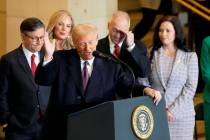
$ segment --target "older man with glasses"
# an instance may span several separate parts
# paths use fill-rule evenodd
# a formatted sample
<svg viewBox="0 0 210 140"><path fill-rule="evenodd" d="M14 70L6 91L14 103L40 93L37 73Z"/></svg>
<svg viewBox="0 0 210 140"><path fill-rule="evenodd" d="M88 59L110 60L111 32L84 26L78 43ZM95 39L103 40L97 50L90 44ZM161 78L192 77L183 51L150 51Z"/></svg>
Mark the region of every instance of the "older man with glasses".
<svg viewBox="0 0 210 140"><path fill-rule="evenodd" d="M148 95L154 97L154 101L157 105L161 98L161 94L158 91L153 89L149 87L148 77L150 73L150 63L149 59L147 55L147 49L145 45L138 41L134 39L134 35L130 30L130 18L128 14L124 11L117 11L112 14L112 16L108 23L108 35L105 37L99 40L97 47L97 50L109 55L111 55L118 58L129 66L133 70L136 81L135 85L141 86L141 88L134 88L132 92L132 96L137 97L135 96L139 96Z"/></svg>
<svg viewBox="0 0 210 140"><path fill-rule="evenodd" d="M23 20L20 26L20 35L22 42L20 46L16 49L6 54L1 58L0 63L0 120L0 124L4 127L6 140L38 140L42 124L43 115L45 111L47 105L50 92L50 87L42 86L36 84L34 80L34 76L37 66L40 61L42 54L41 49L44 44L45 28L44 24L39 19L35 18L28 18Z"/></svg>

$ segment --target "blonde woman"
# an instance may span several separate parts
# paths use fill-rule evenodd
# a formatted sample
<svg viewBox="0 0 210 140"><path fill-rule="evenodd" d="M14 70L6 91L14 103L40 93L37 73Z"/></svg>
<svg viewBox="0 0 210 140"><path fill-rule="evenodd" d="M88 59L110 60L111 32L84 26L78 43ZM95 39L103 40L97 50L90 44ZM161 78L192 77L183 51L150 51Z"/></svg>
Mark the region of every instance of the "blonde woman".
<svg viewBox="0 0 210 140"><path fill-rule="evenodd" d="M71 32L74 25L74 22L72 16L68 11L64 10L61 10L57 11L52 15L50 19L46 30L49 34L49 38L52 42L53 39L55 39L55 49L58 50L68 50L72 48L73 47L71 39Z"/></svg>

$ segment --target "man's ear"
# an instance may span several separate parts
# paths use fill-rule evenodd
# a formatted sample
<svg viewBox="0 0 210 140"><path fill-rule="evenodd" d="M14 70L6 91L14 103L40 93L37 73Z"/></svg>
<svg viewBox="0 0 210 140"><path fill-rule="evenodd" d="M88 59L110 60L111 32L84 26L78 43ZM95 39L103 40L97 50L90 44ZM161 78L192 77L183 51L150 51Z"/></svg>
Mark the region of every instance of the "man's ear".
<svg viewBox="0 0 210 140"><path fill-rule="evenodd" d="M22 41L23 41L25 36L24 33L20 32L20 36Z"/></svg>
<svg viewBox="0 0 210 140"><path fill-rule="evenodd" d="M107 26L108 30L110 26L110 22L108 22Z"/></svg>

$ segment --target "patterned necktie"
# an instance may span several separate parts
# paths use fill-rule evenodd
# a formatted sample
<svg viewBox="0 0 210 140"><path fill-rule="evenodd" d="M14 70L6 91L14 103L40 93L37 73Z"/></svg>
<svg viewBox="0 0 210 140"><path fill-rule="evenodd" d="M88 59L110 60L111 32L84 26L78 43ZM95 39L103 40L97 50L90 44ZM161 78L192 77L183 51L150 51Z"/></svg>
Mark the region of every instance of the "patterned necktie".
<svg viewBox="0 0 210 140"><path fill-rule="evenodd" d="M82 77L83 75L83 88L85 91L89 78L87 66L88 64L88 61L85 61L84 63Z"/></svg>
<svg viewBox="0 0 210 140"><path fill-rule="evenodd" d="M120 48L117 43L116 45L115 43L114 49L115 47L113 54L114 56L118 58L120 54Z"/></svg>
<svg viewBox="0 0 210 140"><path fill-rule="evenodd" d="M34 77L35 73L37 67L35 63L35 59L36 55L34 54L32 54L31 57L31 70Z"/></svg>

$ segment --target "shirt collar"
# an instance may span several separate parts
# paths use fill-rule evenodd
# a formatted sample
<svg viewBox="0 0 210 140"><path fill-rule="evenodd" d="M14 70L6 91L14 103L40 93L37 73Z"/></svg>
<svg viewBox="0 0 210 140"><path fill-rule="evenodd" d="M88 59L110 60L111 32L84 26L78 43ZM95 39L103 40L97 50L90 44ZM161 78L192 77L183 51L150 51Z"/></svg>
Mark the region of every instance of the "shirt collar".
<svg viewBox="0 0 210 140"><path fill-rule="evenodd" d="M33 53L30 51L22 44L23 51L26 57L29 58L30 58L32 54L36 54L35 55L38 59L39 54L38 56L38 52Z"/></svg>
<svg viewBox="0 0 210 140"><path fill-rule="evenodd" d="M115 43L113 43L110 37L111 36L108 37L110 46L113 47L115 46ZM120 49L123 43L124 39L123 38L119 44L118 42L118 47L119 45Z"/></svg>
<svg viewBox="0 0 210 140"><path fill-rule="evenodd" d="M84 60L81 58L80 57L81 63L82 64L86 61L87 61L90 66L94 65L93 64L93 62L95 58L93 56L93 58L89 60Z"/></svg>

